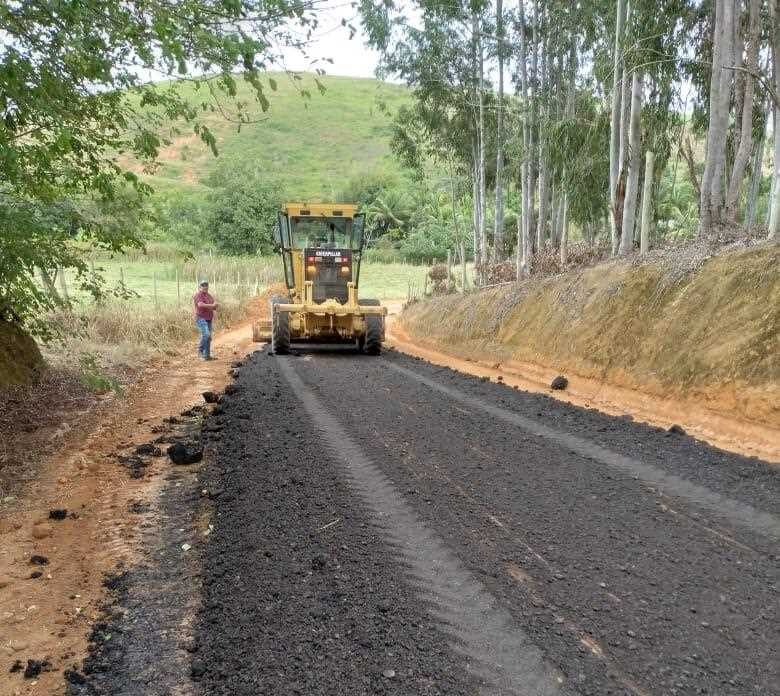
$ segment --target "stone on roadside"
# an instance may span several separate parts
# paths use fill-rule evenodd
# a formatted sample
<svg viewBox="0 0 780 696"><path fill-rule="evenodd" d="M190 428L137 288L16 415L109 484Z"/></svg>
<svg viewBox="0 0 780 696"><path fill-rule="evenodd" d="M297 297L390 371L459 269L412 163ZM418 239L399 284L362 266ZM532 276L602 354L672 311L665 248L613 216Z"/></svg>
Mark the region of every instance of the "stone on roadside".
<svg viewBox="0 0 780 696"><path fill-rule="evenodd" d="M162 451L152 443L147 443L139 445L135 448L135 452L137 455L158 457L162 455Z"/></svg>
<svg viewBox="0 0 780 696"><path fill-rule="evenodd" d="M176 443L167 448L167 454L173 463L179 465L188 465L198 462L202 460L203 453L202 449L191 449L181 443Z"/></svg>
<svg viewBox="0 0 780 696"><path fill-rule="evenodd" d="M48 538L52 533L52 527L48 524L43 523L33 526L32 533L33 538L38 540Z"/></svg>
<svg viewBox="0 0 780 696"><path fill-rule="evenodd" d="M217 403L219 397L215 392L211 391L206 391L202 393L203 400L207 403Z"/></svg>
<svg viewBox="0 0 780 696"><path fill-rule="evenodd" d="M551 389L556 390L565 390L568 385L568 380L564 375L559 375L552 380L551 385Z"/></svg>
<svg viewBox="0 0 780 696"><path fill-rule="evenodd" d="M65 670L64 673L65 680L70 683L76 685L82 685L86 684L86 677L82 673L75 669L71 669L69 670Z"/></svg>
<svg viewBox="0 0 780 696"><path fill-rule="evenodd" d="M64 520L67 516L67 509L53 509L49 511L49 519L60 521Z"/></svg>
<svg viewBox="0 0 780 696"><path fill-rule="evenodd" d="M44 670L48 671L50 664L47 660L40 660L28 659L27 666L24 671L24 678L31 679L38 677Z"/></svg>

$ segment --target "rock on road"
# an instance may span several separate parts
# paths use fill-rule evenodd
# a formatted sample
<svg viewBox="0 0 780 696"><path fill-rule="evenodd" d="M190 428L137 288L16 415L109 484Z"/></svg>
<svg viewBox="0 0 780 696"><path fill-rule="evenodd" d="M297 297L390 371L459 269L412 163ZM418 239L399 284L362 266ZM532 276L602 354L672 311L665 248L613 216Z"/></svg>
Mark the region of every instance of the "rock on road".
<svg viewBox="0 0 780 696"><path fill-rule="evenodd" d="M178 481L176 490L209 491L168 505L160 536L176 549L186 505L207 507L213 530L187 561L190 580L176 591L176 566L153 561L140 576L127 575L129 586L118 601L143 617L125 626L113 659L103 661L77 693L149 694L188 693L245 695L254 694L778 694L780 682L779 644L780 476L772 465L720 451L686 437L452 372L390 351L380 358L316 350L285 358L258 351L242 367L234 391L203 426L209 454L197 481ZM139 646L168 640L175 605L192 608L185 647L156 648L156 664L169 663L165 676L156 675ZM168 588L167 597L146 601L154 584ZM164 605L166 627L153 620Z"/></svg>

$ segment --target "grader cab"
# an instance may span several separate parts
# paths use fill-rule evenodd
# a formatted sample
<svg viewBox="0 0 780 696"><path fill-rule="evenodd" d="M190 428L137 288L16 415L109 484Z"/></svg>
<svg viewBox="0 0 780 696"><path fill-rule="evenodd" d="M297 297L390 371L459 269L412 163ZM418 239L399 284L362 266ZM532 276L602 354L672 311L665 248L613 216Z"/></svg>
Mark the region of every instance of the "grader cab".
<svg viewBox="0 0 780 696"><path fill-rule="evenodd" d="M254 341L271 341L273 351L278 354L288 353L293 342L351 344L367 354L379 355L384 338L386 309L373 299L358 299L361 259L364 245L363 228L364 219L351 204L317 204L287 203L279 213L275 236L281 254L288 295L271 298L271 320L254 324Z"/></svg>

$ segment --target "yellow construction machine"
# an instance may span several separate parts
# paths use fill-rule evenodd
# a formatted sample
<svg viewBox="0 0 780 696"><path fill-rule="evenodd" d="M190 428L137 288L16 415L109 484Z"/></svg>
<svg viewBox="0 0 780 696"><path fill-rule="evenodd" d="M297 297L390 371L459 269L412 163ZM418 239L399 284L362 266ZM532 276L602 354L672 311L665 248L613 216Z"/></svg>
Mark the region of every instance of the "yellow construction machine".
<svg viewBox="0 0 780 696"><path fill-rule="evenodd" d="M379 355L384 338L386 309L373 299L357 299L361 261L364 244L364 216L356 212L356 205L337 203L287 203L278 214L278 223L275 229L275 239L281 254L288 295L274 297L271 301L271 319L256 323L253 328L254 341L271 341L273 353L286 354L294 342L351 344L367 354Z"/></svg>

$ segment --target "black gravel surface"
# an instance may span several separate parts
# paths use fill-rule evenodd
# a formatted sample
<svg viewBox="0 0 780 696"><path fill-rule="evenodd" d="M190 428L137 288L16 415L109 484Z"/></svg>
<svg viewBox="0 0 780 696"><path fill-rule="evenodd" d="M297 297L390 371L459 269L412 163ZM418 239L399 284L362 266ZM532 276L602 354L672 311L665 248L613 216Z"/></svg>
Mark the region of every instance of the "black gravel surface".
<svg viewBox="0 0 780 696"><path fill-rule="evenodd" d="M436 621L404 579L390 547L374 527L371 516L353 499L317 432L279 374L275 358L260 353L242 368L238 388L206 427L218 436L213 464L204 470L202 485L211 492L214 506L213 530L205 559L203 608L198 625L197 677L205 693L236 696L262 694L475 694L477 689Z"/></svg>
<svg viewBox="0 0 780 696"><path fill-rule="evenodd" d="M113 581L117 602L96 629L93 655L69 683L72 693L248 695L263 694L559 694L659 696L669 694L780 695L779 548L772 531L696 500L710 491L773 520L780 512L780 475L771 465L716 450L691 438L488 383L391 352L377 358L314 350L282 358L258 351L241 366L238 380L203 424L204 461L193 468L173 467L156 520L149 522L146 561ZM573 446L573 436L695 484L686 491L656 487ZM541 422L570 439L541 436L497 416L486 405ZM511 673L503 684L482 675ZM519 689L515 677L528 673L529 681ZM193 539L192 550L182 553L181 543Z"/></svg>
<svg viewBox="0 0 780 696"><path fill-rule="evenodd" d="M779 693L778 544L746 528L730 527L728 519L711 519L692 501L651 489L640 481L459 403L390 368L392 362L490 402L544 419L548 426L571 432L774 514L780 500L780 477L769 465L713 449L686 436L667 437L659 430L474 379L393 353L372 361L314 352L309 362L295 362L296 372L353 436L427 522L469 566L483 572L486 585L582 693L705 693L732 694ZM363 386L355 391L339 388L350 380Z"/></svg>

